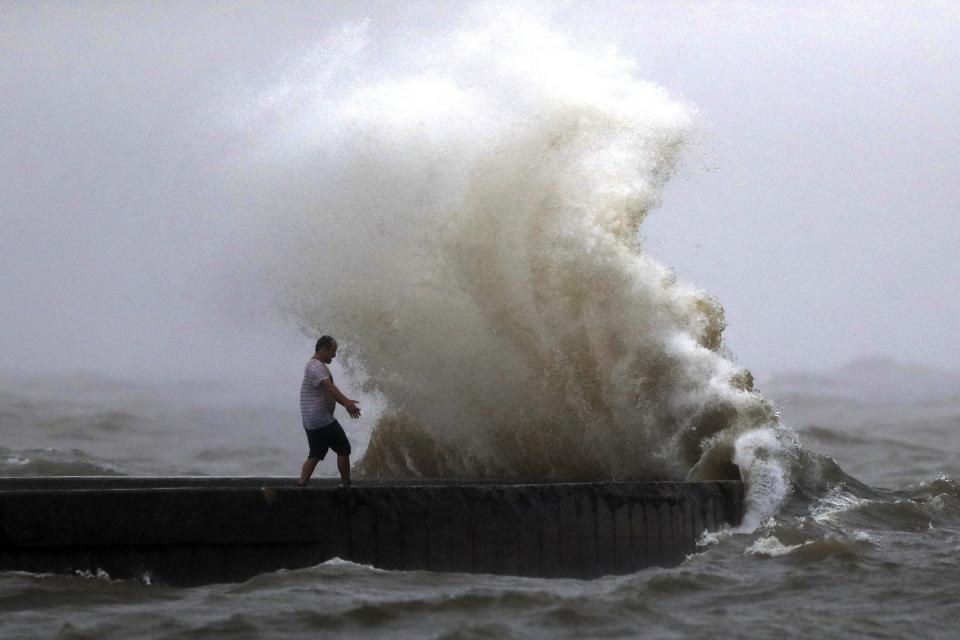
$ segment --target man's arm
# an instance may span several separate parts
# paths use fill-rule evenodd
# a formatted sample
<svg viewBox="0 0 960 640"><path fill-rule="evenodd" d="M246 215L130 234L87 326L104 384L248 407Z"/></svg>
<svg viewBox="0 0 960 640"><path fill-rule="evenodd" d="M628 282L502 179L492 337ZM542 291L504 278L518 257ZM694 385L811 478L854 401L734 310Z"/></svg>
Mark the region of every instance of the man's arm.
<svg viewBox="0 0 960 640"><path fill-rule="evenodd" d="M355 419L360 417L360 410L358 406L358 401L347 398L338 388L334 383L331 378L323 378L320 383L334 398L338 403L344 406L349 415Z"/></svg>

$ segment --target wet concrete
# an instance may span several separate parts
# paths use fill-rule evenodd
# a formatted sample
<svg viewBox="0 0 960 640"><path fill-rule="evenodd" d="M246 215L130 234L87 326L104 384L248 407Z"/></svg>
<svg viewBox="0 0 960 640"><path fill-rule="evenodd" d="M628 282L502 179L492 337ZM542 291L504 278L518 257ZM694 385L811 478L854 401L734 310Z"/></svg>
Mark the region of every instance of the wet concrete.
<svg viewBox="0 0 960 640"><path fill-rule="evenodd" d="M337 557L386 569L475 572L547 577L591 578L606 574L628 573L644 567L675 565L695 549L695 541L702 531L740 522L743 513L742 484L735 482L512 483L504 481L359 481L346 490L333 481L314 480L309 488L298 488L288 478L212 478L52 477L48 478L0 478L0 569L45 572L106 571L112 578L135 578L180 585L243 580L261 572L310 566Z"/></svg>

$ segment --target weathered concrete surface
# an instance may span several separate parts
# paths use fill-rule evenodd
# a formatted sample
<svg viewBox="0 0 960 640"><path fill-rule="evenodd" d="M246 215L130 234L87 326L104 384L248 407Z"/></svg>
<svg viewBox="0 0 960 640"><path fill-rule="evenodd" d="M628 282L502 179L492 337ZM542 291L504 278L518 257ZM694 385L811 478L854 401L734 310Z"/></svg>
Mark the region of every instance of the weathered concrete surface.
<svg viewBox="0 0 960 640"><path fill-rule="evenodd" d="M345 490L332 481L316 481L308 488L298 488L287 478L50 478L0 478L0 570L63 572L104 570L115 578L140 578L185 585L246 579L260 572L309 566L337 557L386 569L476 572L549 577L587 578L675 564L694 551L696 538L705 530L739 522L743 515L742 484L734 482L691 483L659 482L512 484L504 482L422 481L361 482Z"/></svg>

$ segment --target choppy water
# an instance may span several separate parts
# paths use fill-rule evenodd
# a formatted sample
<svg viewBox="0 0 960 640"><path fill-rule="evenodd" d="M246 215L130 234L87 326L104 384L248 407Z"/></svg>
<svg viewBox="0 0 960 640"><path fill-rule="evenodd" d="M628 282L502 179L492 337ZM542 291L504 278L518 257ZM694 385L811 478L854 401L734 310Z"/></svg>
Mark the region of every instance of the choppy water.
<svg viewBox="0 0 960 640"><path fill-rule="evenodd" d="M585 581L383 571L338 560L307 569L264 574L246 582L184 589L93 575L62 576L0 573L0 638L120 638L391 637L429 638L802 637L953 638L960 623L960 485L943 475L960 471L960 394L949 388L935 397L909 397L883 404L884 389L857 394L862 385L847 372L842 388L832 384L830 396L786 378L766 385L784 408L784 420L796 425L807 448L833 457L857 479L834 470L822 488L797 485L778 515L750 534L723 533L705 538L701 550L679 567ZM86 378L3 378L0 387L0 475L126 473L295 474L304 452L296 411L277 399L232 398L225 385L142 385ZM915 377L890 365L896 388L905 389Z"/></svg>

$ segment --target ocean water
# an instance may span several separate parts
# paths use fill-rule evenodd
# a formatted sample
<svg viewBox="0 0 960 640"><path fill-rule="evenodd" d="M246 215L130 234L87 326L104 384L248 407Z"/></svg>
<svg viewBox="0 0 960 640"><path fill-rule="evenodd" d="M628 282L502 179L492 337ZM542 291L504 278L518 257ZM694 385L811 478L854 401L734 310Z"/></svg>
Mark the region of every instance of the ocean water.
<svg viewBox="0 0 960 640"><path fill-rule="evenodd" d="M262 574L244 583L175 588L140 580L114 580L108 575L38 575L15 572L0 573L0 638L295 638L310 637L471 638L681 638L698 637L953 638L959 625L960 486L949 476L960 472L960 386L952 374L868 360L823 376L791 374L760 382L783 406L783 419L795 425L811 466L830 479L814 485L795 482L779 511L750 532L725 531L704 536L701 547L680 566L587 581L531 579L504 576L385 571L337 560L310 568ZM305 447L296 411L278 399L229 398L228 385L133 383L83 376L3 377L0 386L0 475L156 474L295 475ZM331 463L319 469L324 476L335 473ZM226 424L242 430L224 434Z"/></svg>

